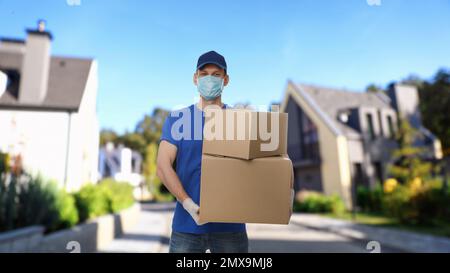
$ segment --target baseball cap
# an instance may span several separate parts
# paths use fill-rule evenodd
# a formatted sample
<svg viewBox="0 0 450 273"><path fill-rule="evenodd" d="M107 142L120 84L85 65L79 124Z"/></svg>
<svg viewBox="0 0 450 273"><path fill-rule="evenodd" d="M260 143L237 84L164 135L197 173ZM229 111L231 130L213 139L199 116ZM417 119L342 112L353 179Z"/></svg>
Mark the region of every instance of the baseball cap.
<svg viewBox="0 0 450 273"><path fill-rule="evenodd" d="M197 70L201 68L207 64L214 64L227 71L227 65L224 57L218 53L214 51L209 51L200 56L197 63Z"/></svg>

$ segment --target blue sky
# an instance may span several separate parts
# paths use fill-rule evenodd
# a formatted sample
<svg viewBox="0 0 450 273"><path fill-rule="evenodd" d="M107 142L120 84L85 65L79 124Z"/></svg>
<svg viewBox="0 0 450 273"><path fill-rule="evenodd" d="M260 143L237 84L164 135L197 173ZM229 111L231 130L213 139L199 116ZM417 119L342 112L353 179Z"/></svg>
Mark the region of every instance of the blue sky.
<svg viewBox="0 0 450 273"><path fill-rule="evenodd" d="M223 96L226 103L248 102L259 105L281 100L284 88L288 79L300 82L362 90L370 83L375 83L383 86L393 80L399 80L410 74L415 74L428 79L441 67L450 67L450 0L380 0L381 6L369 6L366 0L229 0L223 1L81 0L80 6L69 6L66 0L0 0L0 36L25 38L25 27L34 27L39 18L47 20L48 29L55 35L52 51L55 55L90 57L97 58L99 65L99 83L98 110L101 126L122 132L126 129L133 130L137 120L157 106L171 109L177 106L192 104L197 95L192 79L197 58L200 54L214 49L226 57L231 81Z"/></svg>

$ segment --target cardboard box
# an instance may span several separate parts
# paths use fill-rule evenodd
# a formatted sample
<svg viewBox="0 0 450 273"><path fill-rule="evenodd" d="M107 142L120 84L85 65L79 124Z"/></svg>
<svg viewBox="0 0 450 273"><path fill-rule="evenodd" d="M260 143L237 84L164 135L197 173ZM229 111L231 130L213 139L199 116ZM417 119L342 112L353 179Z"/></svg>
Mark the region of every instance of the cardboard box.
<svg viewBox="0 0 450 273"><path fill-rule="evenodd" d="M292 163L287 156L268 157L251 160L247 160L207 155L203 155L202 162L200 203L200 222L247 223L288 224L291 216L291 190L293 186L293 170Z"/></svg>
<svg viewBox="0 0 450 273"><path fill-rule="evenodd" d="M205 120L203 146L203 154L216 155L245 159L250 159L287 154L287 142L288 114L275 112L256 112L248 110L236 109L218 110L205 110Z"/></svg>

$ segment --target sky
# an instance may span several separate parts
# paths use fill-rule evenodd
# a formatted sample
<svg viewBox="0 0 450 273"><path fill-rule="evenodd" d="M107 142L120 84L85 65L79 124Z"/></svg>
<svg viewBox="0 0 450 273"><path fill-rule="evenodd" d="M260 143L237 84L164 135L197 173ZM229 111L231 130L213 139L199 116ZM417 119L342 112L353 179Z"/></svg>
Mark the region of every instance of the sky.
<svg viewBox="0 0 450 273"><path fill-rule="evenodd" d="M46 19L48 30L53 33L52 55L94 58L98 61L99 84L97 109L101 127L123 132L134 130L136 123L146 114L150 114L155 107L174 109L192 104L199 98L192 80L197 60L202 53L213 49L226 57L231 82L224 90L223 101L229 104L244 103L263 105L281 101L288 79L298 82L362 91L371 83L383 86L412 74L428 79L440 68L448 68L450 64L450 0L227 0L223 1L147 0L0 0L0 37L25 38L25 28L35 27L38 19Z"/></svg>

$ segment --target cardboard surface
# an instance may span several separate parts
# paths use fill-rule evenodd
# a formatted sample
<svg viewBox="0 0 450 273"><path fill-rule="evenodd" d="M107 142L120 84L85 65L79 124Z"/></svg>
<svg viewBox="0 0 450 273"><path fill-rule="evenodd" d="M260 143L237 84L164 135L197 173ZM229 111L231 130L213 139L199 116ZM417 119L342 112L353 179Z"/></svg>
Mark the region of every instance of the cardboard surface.
<svg viewBox="0 0 450 273"><path fill-rule="evenodd" d="M202 164L200 203L200 222L244 223L288 224L291 216L290 198L293 179L292 163L287 156L268 157L249 160L207 155L203 155Z"/></svg>
<svg viewBox="0 0 450 273"><path fill-rule="evenodd" d="M203 154L216 155L245 159L250 159L287 154L287 132L288 116L286 113L270 112L256 112L248 110L233 109L205 111L206 115L205 121L203 147Z"/></svg>

